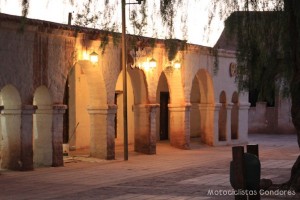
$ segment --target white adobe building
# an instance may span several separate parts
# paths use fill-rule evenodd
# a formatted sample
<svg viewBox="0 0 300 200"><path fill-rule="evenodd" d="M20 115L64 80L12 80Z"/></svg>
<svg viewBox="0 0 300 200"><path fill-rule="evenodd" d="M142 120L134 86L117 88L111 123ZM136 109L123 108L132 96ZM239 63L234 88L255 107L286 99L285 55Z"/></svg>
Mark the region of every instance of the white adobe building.
<svg viewBox="0 0 300 200"><path fill-rule="evenodd" d="M37 20L26 19L25 21L20 17L0 14L0 120L0 168L19 170L29 170L39 166L63 166L63 142L68 143L71 148L78 150L87 149L91 156L103 159L115 159L115 146L123 142L123 104L122 97L123 93L121 69L121 45L114 46L110 41L103 55L99 48L103 32L99 30L83 28ZM190 138L194 136L206 144L214 146L246 143L248 138L248 112L249 106L247 93L238 94L234 80L235 52L224 49L218 49L219 70L214 74L214 62L215 58L212 48L189 44L185 50L179 51L173 61L168 61L164 40L157 40L154 48L144 45L139 52L133 50L141 46L128 46L128 60L136 60L128 64L127 70L128 82L128 125L129 143L134 145L135 151L147 154L156 154L156 141L168 139L172 146L183 149L190 149ZM95 63L89 61L88 55L94 51L98 53L100 59ZM155 68L147 68L148 62L152 57L158 62ZM173 66L175 59L181 62L180 68ZM146 45L149 38L139 38Z"/></svg>

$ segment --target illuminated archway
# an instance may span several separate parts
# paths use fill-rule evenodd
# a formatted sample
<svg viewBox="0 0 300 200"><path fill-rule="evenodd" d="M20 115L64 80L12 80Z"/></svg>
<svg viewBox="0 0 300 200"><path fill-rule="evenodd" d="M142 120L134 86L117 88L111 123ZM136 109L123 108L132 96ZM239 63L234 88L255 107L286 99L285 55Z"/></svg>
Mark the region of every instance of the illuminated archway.
<svg viewBox="0 0 300 200"><path fill-rule="evenodd" d="M212 145L213 143L212 137L214 133L214 114L215 113L211 112L214 105L214 88L212 79L208 71L204 69L200 69L196 74L195 78L193 80L191 89L190 100L192 105L191 112L191 120L190 124L191 128L191 135L196 137L200 136L202 142L207 144Z"/></svg>
<svg viewBox="0 0 300 200"><path fill-rule="evenodd" d="M69 129L69 136L70 154L87 154L97 158L108 159L114 159L114 142L111 137L112 133L108 132L110 127L108 117L109 114L107 102L107 94L102 72L100 67L94 66L90 61L82 60L77 62L70 72L66 84L66 90L69 90L69 97L66 101L69 105L69 123L67 124Z"/></svg>
<svg viewBox="0 0 300 200"><path fill-rule="evenodd" d="M135 105L140 104L146 104L149 102L148 97L148 90L146 78L143 70L135 69L130 69L129 67L128 72L131 82L132 86L134 95L134 103Z"/></svg>
<svg viewBox="0 0 300 200"><path fill-rule="evenodd" d="M20 157L20 149L21 141L20 136L21 132L20 127L21 129L21 99L18 90L12 85L5 85L0 92L0 105L5 107L1 112L0 118L1 128L2 141L0 153L1 153L0 163L0 167L4 169L10 169L17 170L21 168Z"/></svg>
<svg viewBox="0 0 300 200"><path fill-rule="evenodd" d="M156 94L156 102L161 105L160 106L160 110L157 114L156 122L157 132L157 139L162 140L169 139L169 117L168 104L170 101L170 97L169 88L167 80L167 78L164 72L162 72L159 78Z"/></svg>
<svg viewBox="0 0 300 200"><path fill-rule="evenodd" d="M115 87L115 103L117 106L117 111L115 119L115 139L117 151L116 152L116 156L118 156L118 149L123 146L124 136L124 131L123 102L123 97L124 93L123 88L123 75L124 74L120 73ZM129 145L134 144L134 113L132 107L133 109L134 101L134 94L132 82L131 79L131 75L130 77L128 72L127 75L127 115L128 137L128 143Z"/></svg>
<svg viewBox="0 0 300 200"><path fill-rule="evenodd" d="M208 72L208 71L204 69L200 69L197 73L196 75L199 82L200 94L201 92L200 99L200 103L203 104L214 104L214 89L213 82L211 76Z"/></svg>
<svg viewBox="0 0 300 200"><path fill-rule="evenodd" d="M151 129L151 108L149 107L148 88L145 74L143 70L137 69L128 69L128 73L129 73L133 89L134 101L133 109L134 115L134 149L135 151L147 154L153 154L156 150L155 145L153 142L152 135L155 134Z"/></svg>
<svg viewBox="0 0 300 200"><path fill-rule="evenodd" d="M81 65L76 65L69 71L67 83L66 81L64 104L68 104L68 109L65 115L65 127L64 134L68 133L64 137L64 143L68 143L70 148L71 152L69 153L76 153L71 151L75 150L85 151L89 154L90 140L90 118L87 109L89 105L89 101L90 97L89 92L90 92L89 87L87 81L87 76L84 72Z"/></svg>
<svg viewBox="0 0 300 200"><path fill-rule="evenodd" d="M190 99L191 107L190 116L190 134L191 138L196 137L200 137L201 129L201 119L199 107L201 96L200 90L199 81L196 76L195 76L193 80L192 85Z"/></svg>

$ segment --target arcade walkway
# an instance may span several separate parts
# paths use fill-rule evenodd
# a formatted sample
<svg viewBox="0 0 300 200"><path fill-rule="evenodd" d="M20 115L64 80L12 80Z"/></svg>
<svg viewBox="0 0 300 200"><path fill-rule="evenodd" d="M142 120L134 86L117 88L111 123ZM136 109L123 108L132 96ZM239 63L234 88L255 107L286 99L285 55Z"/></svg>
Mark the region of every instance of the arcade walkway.
<svg viewBox="0 0 300 200"><path fill-rule="evenodd" d="M229 182L229 164L231 160L231 146L219 147L208 147L196 141L192 141L192 150L180 150L172 147L166 142L158 143L157 150L157 155L144 155L132 152L129 154L129 161L122 161L122 155L117 155L117 159L113 161L107 161L84 157L65 158L65 167L51 168L40 168L33 171L26 172L0 171L0 200L19 200L23 199L38 200L52 200L56 199L69 200L87 200L91 199L98 200L102 200L106 199L113 200L142 200L146 199L153 200L195 200L234 199L234 197L229 195L223 196L219 192L226 192L232 189ZM262 169L262 178L270 178L276 183L281 183L287 181L289 177L290 169L299 154L299 149L297 145L295 135L250 135L249 139L251 143L255 143L259 144ZM291 195L277 196L265 195L260 199L300 199L300 196Z"/></svg>

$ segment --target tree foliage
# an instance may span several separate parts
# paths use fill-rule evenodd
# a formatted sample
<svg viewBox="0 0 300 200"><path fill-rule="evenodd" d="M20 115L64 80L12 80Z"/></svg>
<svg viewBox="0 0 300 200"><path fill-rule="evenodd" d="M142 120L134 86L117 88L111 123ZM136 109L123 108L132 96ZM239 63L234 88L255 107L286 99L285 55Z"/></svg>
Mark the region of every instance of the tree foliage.
<svg viewBox="0 0 300 200"><path fill-rule="evenodd" d="M214 5L211 16L218 12L222 18L227 18L225 25L228 29L228 35L231 35L233 39L237 40L237 57L238 67L236 80L240 90L257 90L260 94L260 99L264 100L269 98L273 94L280 95L284 93L289 94L292 101L291 112L292 120L297 132L299 148L300 146L300 11L300 0L282 0L272 1L246 0L242 1L232 0L227 0L221 1L214 0ZM285 188L300 191L300 156L293 166L290 180L282 186Z"/></svg>
<svg viewBox="0 0 300 200"><path fill-rule="evenodd" d="M26 17L28 13L29 5L29 1L27 0L22 0L21 4L22 2L22 16Z"/></svg>
<svg viewBox="0 0 300 200"><path fill-rule="evenodd" d="M156 0L148 4L147 0L143 0L141 5L132 5L132 3L136 3L136 0L127 0L126 3L130 3L129 8L129 14L130 24L133 29L133 34L136 35L143 36L147 31L149 23L153 23L151 27L155 27L155 24L162 24L164 27L167 34L166 39L172 40L175 39L175 31L174 26L176 20L180 19L182 35L183 35L183 39L182 43L178 42L168 46L167 51L169 58L174 58L177 52L181 49L182 44L186 44L187 34L187 11L186 6L188 4L181 0L160 0L158 5ZM119 40L119 35L114 33L120 32L121 28L120 24L117 23L116 14L120 8L121 0L85 0L82 6L77 8L78 10L75 14L75 25L94 28L98 28L106 32L100 36L101 38L101 43L100 47L104 53L104 51L109 39L108 35L114 36L112 37L116 45ZM22 0L23 16L26 17L30 8L28 0ZM150 37L157 38L157 32L162 30L152 29L153 35ZM72 0L68 1L73 5L78 5L76 1ZM99 5L104 5L105 9L99 10ZM177 8L184 8L179 12ZM153 12L149 12L150 9ZM134 39L131 43L135 41Z"/></svg>
<svg viewBox="0 0 300 200"><path fill-rule="evenodd" d="M240 1L230 0L225 0L220 6L220 1L214 1L213 11L211 15L217 12L223 18L228 18L225 22L226 32L227 38L237 40L237 47L238 71L236 79L240 91L246 90L259 92L259 100L273 101L274 93L279 94L279 90L286 91L288 87L288 85L286 81L290 79L290 67L287 67L284 62L284 49L282 45L285 43L286 36L285 15L283 11L283 1L249 1L245 0L242 4ZM226 10L225 12L224 6L226 6Z"/></svg>

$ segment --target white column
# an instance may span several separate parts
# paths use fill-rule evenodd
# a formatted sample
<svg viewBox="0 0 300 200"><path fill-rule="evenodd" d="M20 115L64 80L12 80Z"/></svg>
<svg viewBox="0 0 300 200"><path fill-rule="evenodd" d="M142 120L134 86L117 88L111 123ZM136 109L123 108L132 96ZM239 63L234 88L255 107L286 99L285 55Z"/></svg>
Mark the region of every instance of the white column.
<svg viewBox="0 0 300 200"><path fill-rule="evenodd" d="M39 105L37 110L35 112L33 119L34 119L33 140L33 161L34 167L39 166L51 166L52 164L53 158L52 137L52 133L53 107L50 105Z"/></svg>
<svg viewBox="0 0 300 200"><path fill-rule="evenodd" d="M238 121L239 119L238 126L239 140L238 138L239 143L244 143L248 142L248 111L250 107L250 103L246 102L240 102L239 105L239 114Z"/></svg>
<svg viewBox="0 0 300 200"><path fill-rule="evenodd" d="M233 104L232 103L228 103L226 106L227 112L226 128L227 129L226 132L226 138L227 144L230 144L231 140L231 113L233 106Z"/></svg>
<svg viewBox="0 0 300 200"><path fill-rule="evenodd" d="M115 158L115 117L117 110L117 105L107 105L102 107L88 107L88 112L90 116L90 139L91 137L90 152L91 156L97 158L110 160Z"/></svg>
<svg viewBox="0 0 300 200"><path fill-rule="evenodd" d="M213 128L213 141L212 145L214 146L219 145L219 114L222 104L220 103L215 103L213 107L211 107L211 111L213 114L213 119L214 123Z"/></svg>

